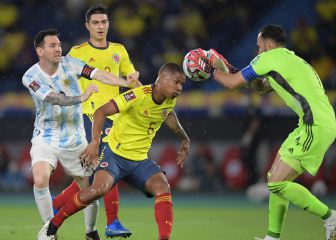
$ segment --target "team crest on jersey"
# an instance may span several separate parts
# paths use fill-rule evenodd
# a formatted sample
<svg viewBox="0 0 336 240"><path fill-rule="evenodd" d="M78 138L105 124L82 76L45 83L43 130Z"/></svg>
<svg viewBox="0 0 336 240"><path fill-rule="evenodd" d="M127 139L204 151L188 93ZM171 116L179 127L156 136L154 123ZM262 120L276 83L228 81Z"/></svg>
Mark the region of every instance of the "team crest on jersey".
<svg viewBox="0 0 336 240"><path fill-rule="evenodd" d="M143 113L145 116L149 116L149 113L147 109L146 110L145 109Z"/></svg>
<svg viewBox="0 0 336 240"><path fill-rule="evenodd" d="M130 92L129 92L123 95L125 99L127 102L131 100L136 98L136 97L133 91L132 91Z"/></svg>
<svg viewBox="0 0 336 240"><path fill-rule="evenodd" d="M162 115L163 119L167 119L166 118L168 114L168 111L165 107L162 111Z"/></svg>
<svg viewBox="0 0 336 240"><path fill-rule="evenodd" d="M101 162L100 165L100 167L105 168L109 165L108 162Z"/></svg>
<svg viewBox="0 0 336 240"><path fill-rule="evenodd" d="M105 135L108 135L110 133L111 129L112 128L106 128L104 132L105 132Z"/></svg>
<svg viewBox="0 0 336 240"><path fill-rule="evenodd" d="M88 62L90 63L95 61L96 60L92 57L91 57Z"/></svg>
<svg viewBox="0 0 336 240"><path fill-rule="evenodd" d="M114 61L118 64L120 61L120 55L118 54L113 54L112 58L113 58Z"/></svg>
<svg viewBox="0 0 336 240"><path fill-rule="evenodd" d="M30 83L29 86L30 89L35 92L41 87L36 81L34 81Z"/></svg>
<svg viewBox="0 0 336 240"><path fill-rule="evenodd" d="M69 87L70 85L70 80L68 79L66 79L63 81L64 85L64 86Z"/></svg>

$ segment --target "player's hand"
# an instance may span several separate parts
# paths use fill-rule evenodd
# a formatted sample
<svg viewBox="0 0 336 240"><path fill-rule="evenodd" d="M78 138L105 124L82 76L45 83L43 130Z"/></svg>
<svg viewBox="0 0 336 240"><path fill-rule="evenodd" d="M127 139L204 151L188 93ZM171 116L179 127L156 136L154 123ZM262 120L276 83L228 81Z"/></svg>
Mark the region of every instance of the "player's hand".
<svg viewBox="0 0 336 240"><path fill-rule="evenodd" d="M212 63L208 57L207 59L207 57L202 49L197 49L197 51L193 50L189 51L190 55L189 54L188 58L190 61L191 62L187 64L187 67L191 69L194 68L198 69L200 72L200 76L203 72L205 76L206 75L209 73L211 73L212 74L215 69L214 65L213 67L213 61Z"/></svg>
<svg viewBox="0 0 336 240"><path fill-rule="evenodd" d="M100 143L90 142L86 148L85 149L80 156L81 161L84 168L85 167L90 166L96 162L98 158L99 144Z"/></svg>
<svg viewBox="0 0 336 240"><path fill-rule="evenodd" d="M251 89L256 91L258 94L263 95L267 94L268 93L273 90L271 86L270 85L269 81L265 78L257 78L253 80L247 85L251 88Z"/></svg>
<svg viewBox="0 0 336 240"><path fill-rule="evenodd" d="M126 87L132 88L137 87L142 85L139 80L139 75L141 74L137 71L131 74L127 75L126 84L125 88Z"/></svg>
<svg viewBox="0 0 336 240"><path fill-rule="evenodd" d="M212 48L208 51L210 52L210 56L209 58L214 68L221 70L222 72L229 73L229 69L228 66L230 65L227 60L222 55L218 53L215 49Z"/></svg>
<svg viewBox="0 0 336 240"><path fill-rule="evenodd" d="M98 87L94 84L90 84L86 89L84 93L81 96L81 101L84 102L93 94L91 93L95 93L98 92Z"/></svg>
<svg viewBox="0 0 336 240"><path fill-rule="evenodd" d="M210 60L212 61L215 68L220 70L226 73L235 73L239 71L240 70L231 65L225 57L222 56L224 55L219 54L215 49L211 48L209 51L210 53Z"/></svg>
<svg viewBox="0 0 336 240"><path fill-rule="evenodd" d="M178 152L178 156L176 160L177 164L178 165L182 168L183 168L184 162L187 157L189 153L190 141L189 139L184 139L183 141L182 139L180 150Z"/></svg>

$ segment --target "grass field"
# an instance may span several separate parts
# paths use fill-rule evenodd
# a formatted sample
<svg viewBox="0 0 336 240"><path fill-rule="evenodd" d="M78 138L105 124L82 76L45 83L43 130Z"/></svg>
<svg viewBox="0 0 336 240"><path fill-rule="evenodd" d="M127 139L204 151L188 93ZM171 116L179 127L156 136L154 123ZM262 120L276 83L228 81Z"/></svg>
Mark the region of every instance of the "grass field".
<svg viewBox="0 0 336 240"><path fill-rule="evenodd" d="M243 197L229 197L223 196L209 197L191 196L187 197L183 196L176 196L174 199L174 224L172 240L253 240L255 236L261 236L265 235L267 228L267 204L255 204L247 202ZM0 240L26 240L35 239L36 234L41 227L41 221L31 196L9 197L5 197L0 196ZM152 204L152 200L148 200L140 196L121 196L120 217L123 223L134 232L130 240L157 240L157 231ZM321 220L305 212L293 207L288 213L284 230L281 240L319 240L325 239L323 225ZM74 240L84 240L83 236L84 230L82 213L80 212L67 220L59 231L59 239ZM104 209L101 208L98 224L98 229L101 234L102 239L106 239L103 235L105 223L105 216Z"/></svg>

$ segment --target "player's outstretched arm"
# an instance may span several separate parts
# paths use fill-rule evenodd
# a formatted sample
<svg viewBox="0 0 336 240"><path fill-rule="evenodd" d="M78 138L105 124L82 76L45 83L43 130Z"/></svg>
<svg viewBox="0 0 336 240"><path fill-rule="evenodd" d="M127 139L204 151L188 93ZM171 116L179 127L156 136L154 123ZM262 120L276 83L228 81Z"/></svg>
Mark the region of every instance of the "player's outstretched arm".
<svg viewBox="0 0 336 240"><path fill-rule="evenodd" d="M125 87L134 87L135 83L136 85L135 81L137 81L139 76L139 72L136 72L129 75L128 76L126 81L122 78L120 78L116 76L111 73L102 70L98 70L94 73L93 78L103 83L110 85Z"/></svg>
<svg viewBox="0 0 336 240"><path fill-rule="evenodd" d="M130 88L133 88L142 86L141 82L139 80L139 72L135 71L137 72L135 72L131 74L127 75L126 81L128 82Z"/></svg>
<svg viewBox="0 0 336 240"><path fill-rule="evenodd" d="M91 141L81 155L80 158L84 166L89 166L96 160L98 156L98 152L101 135L102 128L103 128L106 117L107 116L112 115L119 112L118 108L113 99L102 106L94 112L93 116L92 135L92 139Z"/></svg>
<svg viewBox="0 0 336 240"><path fill-rule="evenodd" d="M221 84L230 89L234 89L247 83L240 71L239 71L230 64L228 62L223 56L218 53L213 49L210 49L211 53L210 58L195 51L189 51L192 55L192 59L194 63L193 67L195 67L200 70L206 73L210 73L212 76L212 78ZM217 64L219 59L223 64ZM221 65L225 66L225 68L219 67Z"/></svg>
<svg viewBox="0 0 336 240"><path fill-rule="evenodd" d="M223 72L219 70L216 70L213 74L213 79L221 84L226 87L230 89L234 89L247 84L247 83L242 74L240 71L236 73L232 74Z"/></svg>
<svg viewBox="0 0 336 240"><path fill-rule="evenodd" d="M98 91L98 89L96 85L92 84L90 84L84 93L80 96L66 96L65 94L61 93L50 92L45 98L44 101L51 103L54 105L68 106L78 104L83 102L87 100L92 94L93 93Z"/></svg>
<svg viewBox="0 0 336 240"><path fill-rule="evenodd" d="M176 160L178 165L180 165L182 168L185 160L189 154L190 140L180 123L174 111L173 111L168 114L168 115L165 121L166 125L176 134L181 141L181 146L179 151L178 152L178 156Z"/></svg>

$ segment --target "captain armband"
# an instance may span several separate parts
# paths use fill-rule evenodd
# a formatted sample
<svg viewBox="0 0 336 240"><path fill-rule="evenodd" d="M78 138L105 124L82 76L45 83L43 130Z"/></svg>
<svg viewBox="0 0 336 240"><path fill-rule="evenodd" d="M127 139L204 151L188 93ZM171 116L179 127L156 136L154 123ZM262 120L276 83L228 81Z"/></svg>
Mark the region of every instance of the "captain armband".
<svg viewBox="0 0 336 240"><path fill-rule="evenodd" d="M93 79L93 77L98 69L91 67L87 65L86 64L83 68L80 76L91 80Z"/></svg>

